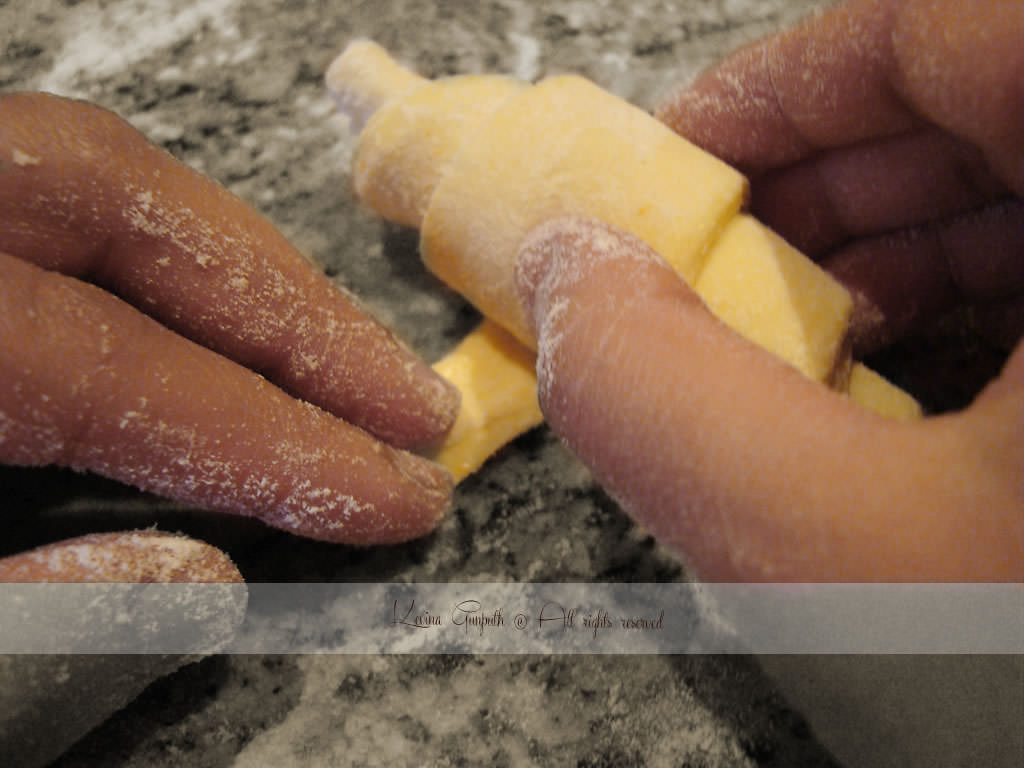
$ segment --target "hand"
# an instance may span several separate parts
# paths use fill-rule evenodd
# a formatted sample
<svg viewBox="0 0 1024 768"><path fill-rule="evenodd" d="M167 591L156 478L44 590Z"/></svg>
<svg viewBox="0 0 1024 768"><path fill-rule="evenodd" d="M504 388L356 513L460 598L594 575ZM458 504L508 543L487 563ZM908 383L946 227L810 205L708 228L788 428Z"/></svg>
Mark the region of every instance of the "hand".
<svg viewBox="0 0 1024 768"><path fill-rule="evenodd" d="M59 464L93 471L200 506L251 515L304 536L357 544L392 542L426 533L447 507L451 484L446 472L402 449L437 439L454 417L457 395L297 253L270 224L241 202L148 143L126 123L96 107L39 94L0 95L0 461L18 464ZM208 654L229 641L243 620L246 601L241 575L225 554L203 543L154 530L82 536L0 560L0 582L104 581L77 614L65 614L66 601L38 598L23 605L7 596L1 644L34 654L0 656L0 753L23 765L44 765L152 682L196 657L138 652L133 629L195 643L170 646ZM138 598L114 582L218 582L216 589L177 592L175 601L147 614ZM127 654L50 655L43 652L54 641L65 648L131 648ZM110 616L132 616L131 626ZM281 390L252 371L264 372Z"/></svg>
<svg viewBox="0 0 1024 768"><path fill-rule="evenodd" d="M971 304L976 321L1007 347L1013 347L1024 328L1024 267L1022 261L1024 170L1018 75L1024 58L1019 45L1020 7L1004 0L929 3L859 0L794 30L741 51L663 105L658 115L674 129L752 176L752 212L804 252L819 259L852 289L860 305L854 330L855 353L868 353L933 319L937 313L958 303Z"/></svg>
<svg viewBox="0 0 1024 768"><path fill-rule="evenodd" d="M643 243L593 222L550 223L523 247L517 269L522 301L538 332L540 399L547 420L637 521L685 557L706 580L835 581L1023 580L1024 571L1024 346L1019 345L1002 372L966 410L906 426L875 417L785 366L726 329ZM1024 127L1019 119L1024 19L1012 2L863 2L846 4L789 32L742 50L675 97L658 113L669 125L752 175L754 212L802 248L824 259L873 311L859 338L861 351L877 346L958 300L996 308L1005 319L1024 304ZM1006 324L1003 330L1017 341L1022 325Z"/></svg>
<svg viewBox="0 0 1024 768"><path fill-rule="evenodd" d="M445 471L403 449L436 440L454 419L458 395L294 250L269 222L240 201L147 142L125 122L98 107L40 94L0 95L0 461L24 465L56 464L93 471L200 507L250 515L303 536L355 544L395 542L427 533L448 505L452 484Z"/></svg>

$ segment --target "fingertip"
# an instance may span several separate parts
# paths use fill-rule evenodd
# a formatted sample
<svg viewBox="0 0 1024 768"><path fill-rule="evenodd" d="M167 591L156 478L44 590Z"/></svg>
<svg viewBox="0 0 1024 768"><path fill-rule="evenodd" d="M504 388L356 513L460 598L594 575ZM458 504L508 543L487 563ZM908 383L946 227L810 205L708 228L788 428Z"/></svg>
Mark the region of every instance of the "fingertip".
<svg viewBox="0 0 1024 768"><path fill-rule="evenodd" d="M366 534L362 535L358 526L348 526L343 543L354 545L382 545L402 543L430 534L446 516L450 509L455 483L450 473L443 466L406 450L394 450L384 445L385 459L382 463L382 476L364 492L372 510L366 517Z"/></svg>
<svg viewBox="0 0 1024 768"><path fill-rule="evenodd" d="M361 428L394 447L404 449L418 449L436 442L451 428L458 411L461 395L457 389L437 373L389 329L369 315L352 319L343 336L330 339L324 347L321 339L312 346L323 351L311 355L317 366L302 382L302 386L292 386L290 391ZM301 363L294 363L291 370L296 370Z"/></svg>
<svg viewBox="0 0 1024 768"><path fill-rule="evenodd" d="M600 265L627 261L635 266L655 265L675 282L680 282L659 254L638 238L597 220L577 217L566 217L550 220L537 228L521 243L516 262L516 281L519 300L537 336L552 334L543 332L545 324L555 310L554 305L559 298L564 299L578 284L591 279Z"/></svg>
<svg viewBox="0 0 1024 768"><path fill-rule="evenodd" d="M679 308L671 304L692 294L644 243L592 220L563 219L550 222L533 232L521 247L517 263L517 285L523 305L537 332L538 398L547 423L594 473L597 480L632 516L664 543L672 544L671 522L661 519L666 510L658 498L668 469L665 459L676 452L664 434L652 444L651 425L660 421L656 412L664 405L654 379L659 364L673 366L676 361L655 358L650 342L662 328L677 321ZM662 428L673 415L667 411L660 420Z"/></svg>
<svg viewBox="0 0 1024 768"><path fill-rule="evenodd" d="M0 582L102 582L205 583L210 582L241 583L244 579L227 554L204 542L181 535L159 532L152 529L87 535L50 544L0 560Z"/></svg>
<svg viewBox="0 0 1024 768"><path fill-rule="evenodd" d="M449 508L454 483L445 469L419 456L391 446L318 408L270 392L266 402L242 428L254 450L230 470L238 475L229 494L211 497L196 494L205 505L242 515L253 515L268 525L305 538L360 547L401 543L424 536L434 530ZM192 469L180 485L201 486L206 479ZM259 444L259 435L269 435L265 445Z"/></svg>
<svg viewBox="0 0 1024 768"><path fill-rule="evenodd" d="M405 363L409 376L410 403L399 403L399 419L391 440L385 435L380 436L398 448L407 449L417 449L431 444L442 438L454 424L461 402L461 392L453 385L410 351Z"/></svg>
<svg viewBox="0 0 1024 768"><path fill-rule="evenodd" d="M538 395L546 420L586 462L600 464L626 430L618 417L643 419L630 410L646 397L650 377L657 370L650 343L653 332L680 321L680 313L696 312L710 318L702 302L645 242L594 219L556 219L535 230L524 242L517 261L517 286L524 309L536 328ZM627 441L638 435L625 435Z"/></svg>

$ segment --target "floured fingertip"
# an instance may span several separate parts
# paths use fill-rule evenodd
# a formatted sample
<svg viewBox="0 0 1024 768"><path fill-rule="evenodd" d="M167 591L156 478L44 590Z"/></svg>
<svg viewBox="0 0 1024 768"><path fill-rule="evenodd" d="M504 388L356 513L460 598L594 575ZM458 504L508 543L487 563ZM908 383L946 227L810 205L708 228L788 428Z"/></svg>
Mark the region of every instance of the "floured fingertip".
<svg viewBox="0 0 1024 768"><path fill-rule="evenodd" d="M211 545L184 536L147 530L88 535L47 545L0 560L0 581L7 582L223 582L240 583L243 578L228 556Z"/></svg>
<svg viewBox="0 0 1024 768"><path fill-rule="evenodd" d="M660 255L639 238L596 220L581 218L560 218L548 222L533 231L521 244L516 263L516 276L518 297L536 338L538 391L542 404L547 401L549 393L555 389L555 379L566 340L579 337L581 324L593 323L593 328L603 327L601 320L592 313L588 297L580 303L581 287L590 279L607 279L597 274L607 267L625 267L617 271L620 279L631 283L653 266L674 284L682 282Z"/></svg>
<svg viewBox="0 0 1024 768"><path fill-rule="evenodd" d="M302 537L360 547L402 543L431 533L449 509L454 482L445 469L419 456L381 443L369 442L357 433L353 436L362 446L347 448L352 456L335 467L325 466L298 479L291 472L284 480L290 486L277 502L265 507L257 515L264 523Z"/></svg>
<svg viewBox="0 0 1024 768"><path fill-rule="evenodd" d="M577 217L552 219L532 231L520 245L516 262L516 278L518 298L536 333L539 326L537 312L546 310L553 288L564 289L570 288L589 275L595 266L604 262L622 260L659 264L669 268L664 259L645 243L636 237L597 220Z"/></svg>

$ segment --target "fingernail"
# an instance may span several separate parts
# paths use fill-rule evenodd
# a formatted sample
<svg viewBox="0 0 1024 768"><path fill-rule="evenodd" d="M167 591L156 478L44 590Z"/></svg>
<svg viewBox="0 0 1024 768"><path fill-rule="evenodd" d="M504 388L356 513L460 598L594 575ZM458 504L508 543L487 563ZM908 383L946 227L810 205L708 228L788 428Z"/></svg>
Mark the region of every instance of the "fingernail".
<svg viewBox="0 0 1024 768"><path fill-rule="evenodd" d="M520 245L516 262L516 277L517 297L535 336L542 323L555 282L561 282L560 277L568 264L574 263L574 254L585 246L590 234L600 225L586 219L561 218L548 221L531 232Z"/></svg>
<svg viewBox="0 0 1024 768"><path fill-rule="evenodd" d="M461 400L461 393L454 385L417 357L411 356L406 365L406 376L419 401L415 410L405 406L403 427L408 430L409 419L414 419L415 429L401 435L390 434L382 435L386 441L399 448L415 449L441 438L449 430L457 415Z"/></svg>
<svg viewBox="0 0 1024 768"><path fill-rule="evenodd" d="M564 227L564 221L559 219L547 222L531 232L520 245L516 258L515 271L517 297L526 316L533 322L534 308L540 283L544 280L548 266L555 255L558 245L558 239Z"/></svg>
<svg viewBox="0 0 1024 768"><path fill-rule="evenodd" d="M449 496L454 486L451 475L441 466L415 454L402 450L395 450L394 455L394 465L402 474L429 494Z"/></svg>
<svg viewBox="0 0 1024 768"><path fill-rule="evenodd" d="M431 406L432 412L436 414L439 426L438 431L447 430L454 421L459 409L462 395L460 391L456 386L436 372L430 366L425 366L424 380L425 390L429 393L428 400Z"/></svg>

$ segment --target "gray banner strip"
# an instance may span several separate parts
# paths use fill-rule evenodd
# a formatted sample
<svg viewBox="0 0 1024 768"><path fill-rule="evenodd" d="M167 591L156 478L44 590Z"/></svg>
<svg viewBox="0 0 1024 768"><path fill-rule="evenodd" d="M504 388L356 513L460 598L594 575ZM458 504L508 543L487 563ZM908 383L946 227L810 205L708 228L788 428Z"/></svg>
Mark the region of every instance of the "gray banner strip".
<svg viewBox="0 0 1024 768"><path fill-rule="evenodd" d="M1024 584L839 584L548 583L314 584L0 584L0 653L343 653L376 654L496 653L509 654L675 654L698 653L817 654L1024 654Z"/></svg>

